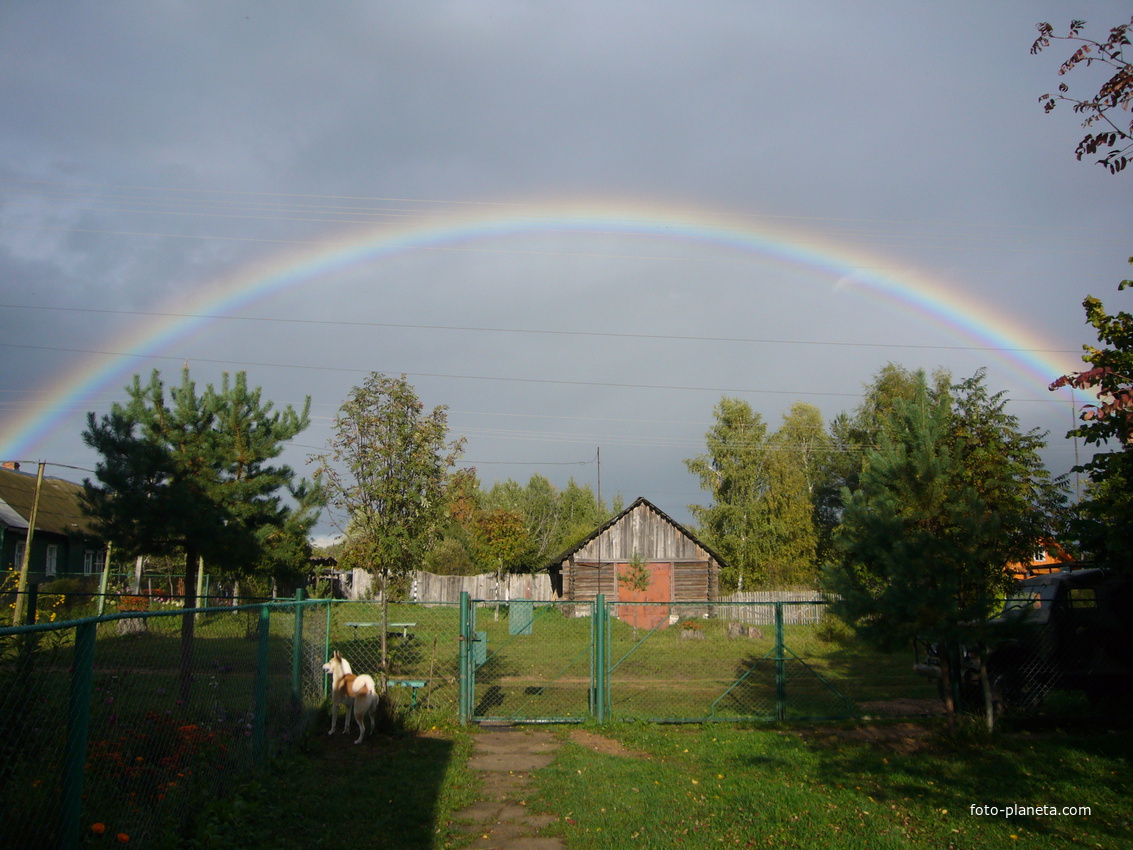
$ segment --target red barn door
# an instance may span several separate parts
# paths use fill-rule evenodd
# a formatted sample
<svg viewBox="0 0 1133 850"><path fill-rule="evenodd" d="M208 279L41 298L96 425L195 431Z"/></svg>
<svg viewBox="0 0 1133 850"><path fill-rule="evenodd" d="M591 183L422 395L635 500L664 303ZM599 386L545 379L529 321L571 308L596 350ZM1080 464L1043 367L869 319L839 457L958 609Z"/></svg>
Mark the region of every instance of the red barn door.
<svg viewBox="0 0 1133 850"><path fill-rule="evenodd" d="M671 563L656 562L647 564L652 578L648 587L645 591L636 591L630 588L622 581L618 582L618 602L653 603L666 603L664 604L649 604L619 605L616 616L623 621L640 629L652 629L661 624L666 625L671 612L668 604L672 598L672 579L673 567ZM629 565L625 563L618 563L617 568L619 578L624 575Z"/></svg>

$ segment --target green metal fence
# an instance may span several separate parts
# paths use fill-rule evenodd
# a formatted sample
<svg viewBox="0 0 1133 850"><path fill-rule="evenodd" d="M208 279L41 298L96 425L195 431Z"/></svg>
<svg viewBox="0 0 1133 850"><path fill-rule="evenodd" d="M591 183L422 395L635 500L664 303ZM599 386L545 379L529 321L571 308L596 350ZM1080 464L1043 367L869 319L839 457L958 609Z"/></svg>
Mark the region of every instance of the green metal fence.
<svg viewBox="0 0 1133 850"><path fill-rule="evenodd" d="M160 846L197 815L207 799L224 794L241 773L264 762L301 732L322 699L322 658L326 646L325 621L317 601L178 611L130 612L0 630L0 847L77 847L84 839L105 833L138 847ZM190 644L181 642L185 617L192 618L194 637Z"/></svg>
<svg viewBox="0 0 1133 850"><path fill-rule="evenodd" d="M381 603L332 600L304 600L182 610L173 602L138 597L102 606L109 614L0 630L0 847L75 847L94 834L127 835L132 846L160 846L197 816L205 800L226 794L237 778L295 740L326 700L330 682L321 667L333 650L341 651L357 673L379 674L383 623ZM389 604L386 634L391 700L408 713L433 710L453 717L459 704L459 611L457 605ZM193 619L193 641L181 641L185 616ZM126 605L157 610L125 610Z"/></svg>
<svg viewBox="0 0 1133 850"><path fill-rule="evenodd" d="M705 605L670 604L668 617L648 630L633 628L635 605L605 605L606 619L609 710L612 716L658 722L773 720L850 717L858 712L855 703L809 650L814 644L815 625L786 625L800 619L791 612L792 603L749 603L732 607L749 609L740 620L704 615ZM767 625L753 627L746 622L761 622Z"/></svg>
<svg viewBox="0 0 1133 850"><path fill-rule="evenodd" d="M335 649L349 660L354 672L380 676L384 635L391 697L407 715L430 711L465 722L573 722L627 719L660 722L848 717L879 698L933 695L931 683L912 675L907 653L889 660L821 637L817 618L791 603L687 604L659 603L595 603L473 601L465 594L459 604L389 603L385 617L379 601L298 600L188 611L145 599L105 606L102 616L0 629L0 847L77 847L93 834L126 835L132 847L163 846L195 820L207 800L225 797L242 773L268 760L302 733L326 700L329 684L321 666ZM187 617L193 622L193 642L181 640ZM161 610L126 610L128 604Z"/></svg>
<svg viewBox="0 0 1133 850"><path fill-rule="evenodd" d="M573 616L576 609L589 611L592 607L556 602L498 604L494 602L468 601L462 623L462 658L464 694L461 717L474 721L537 722L580 722L595 714L599 705L594 701L597 641L592 631L599 618Z"/></svg>
<svg viewBox="0 0 1133 850"><path fill-rule="evenodd" d="M933 697L931 685L913 674L909 656L869 654L823 635L814 607L822 602L756 602L707 607L704 603L609 603L601 596L593 603L519 603L498 607L495 602L463 600L460 716L463 722L604 722L611 719L675 722L829 719L868 714L885 701Z"/></svg>
<svg viewBox="0 0 1133 850"><path fill-rule="evenodd" d="M386 616L386 646L389 662L388 679L390 700L406 711L438 710L453 718L460 699L459 686L458 647L460 613L458 605L439 603L391 603ZM383 611L380 601L328 601L323 611L328 653L337 650L348 660L354 673L369 673L377 680L381 665Z"/></svg>

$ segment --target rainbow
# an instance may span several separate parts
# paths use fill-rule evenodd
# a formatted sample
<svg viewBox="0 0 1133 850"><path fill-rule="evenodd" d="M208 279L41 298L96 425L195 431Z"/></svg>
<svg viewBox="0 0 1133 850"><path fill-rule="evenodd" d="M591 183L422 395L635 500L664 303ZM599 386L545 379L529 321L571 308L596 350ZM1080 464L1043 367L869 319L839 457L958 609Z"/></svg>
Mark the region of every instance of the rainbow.
<svg viewBox="0 0 1133 850"><path fill-rule="evenodd" d="M1039 388L1075 367L1072 356L1043 349L1047 344L1035 333L915 271L885 269L887 261L829 240L816 247L814 235L778 229L757 216L691 209L617 203L477 206L472 212L411 218L407 222L369 226L327 241L296 244L199 289L191 298L139 322L132 332L114 339L108 352L84 357L81 365L58 378L43 395L40 406L0 423L0 459L27 459L87 399L119 382L125 384L141 358L153 357L223 316L279 293L400 254L434 250L472 250L491 241L533 235L576 234L645 237L665 244L690 243L808 270L831 281L834 286L892 305L950 333L961 345L982 348Z"/></svg>

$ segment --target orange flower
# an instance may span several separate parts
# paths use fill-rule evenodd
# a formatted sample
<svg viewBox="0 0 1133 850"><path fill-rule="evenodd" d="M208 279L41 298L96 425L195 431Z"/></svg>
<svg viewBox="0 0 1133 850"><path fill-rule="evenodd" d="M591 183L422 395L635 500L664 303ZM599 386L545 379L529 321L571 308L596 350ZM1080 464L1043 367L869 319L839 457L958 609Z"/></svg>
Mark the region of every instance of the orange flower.
<svg viewBox="0 0 1133 850"><path fill-rule="evenodd" d="M124 833L118 833L117 838L118 842L123 844L128 843L130 839L128 834Z"/></svg>
<svg viewBox="0 0 1133 850"><path fill-rule="evenodd" d="M97 835L102 835L105 831L105 825L100 822L96 822L91 825L91 832Z"/></svg>

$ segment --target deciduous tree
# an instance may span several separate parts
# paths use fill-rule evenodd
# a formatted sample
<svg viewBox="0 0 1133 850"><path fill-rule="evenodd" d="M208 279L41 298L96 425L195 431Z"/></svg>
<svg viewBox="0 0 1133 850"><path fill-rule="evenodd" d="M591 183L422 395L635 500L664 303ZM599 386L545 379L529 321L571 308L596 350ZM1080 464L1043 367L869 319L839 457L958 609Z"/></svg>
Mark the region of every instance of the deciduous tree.
<svg viewBox="0 0 1133 850"><path fill-rule="evenodd" d="M1109 315L1100 300L1089 295L1083 303L1089 324L1097 331L1098 346L1086 345L1083 361L1090 365L1089 369L1063 376L1052 383L1051 390L1069 386L1095 393L1099 402L1085 405L1080 413L1082 424L1067 434L1099 449L1089 461L1074 468L1089 475L1090 486L1080 506L1075 529L1082 544L1098 561L1118 570L1133 572L1133 315L1124 311ZM1124 280L1119 286L1119 291L1133 286L1133 280Z"/></svg>
<svg viewBox="0 0 1133 850"><path fill-rule="evenodd" d="M721 581L734 587L781 587L814 584L818 538L815 520L815 495L823 476L829 442L818 409L806 404L795 404L785 416L781 429L771 436L761 417L745 402L725 397L714 411L717 423L706 435L707 453L685 463L700 478L702 487L713 495L711 506L689 505L704 540L718 550L728 564Z"/></svg>
<svg viewBox="0 0 1133 850"><path fill-rule="evenodd" d="M767 426L748 403L739 399L724 397L714 409L715 423L706 434L706 453L685 461L686 467L700 479L701 488L712 496L710 505L688 505L705 541L717 549L728 565L721 572L721 580L732 587L742 587L745 574L749 581L755 580L755 568L762 560L764 553L763 528L757 505L767 486L766 452Z"/></svg>
<svg viewBox="0 0 1133 850"><path fill-rule="evenodd" d="M404 375L397 379L373 372L361 386L353 388L335 420L329 452L315 456L318 472L325 485L332 503L348 515L354 553L365 560L378 580L382 601L381 657L383 690L389 673L387 638L388 604L392 580L415 568L434 539L436 530L445 514L447 489L451 480L450 471L463 448L463 437L449 443L446 408L440 405L428 414Z"/></svg>
<svg viewBox="0 0 1133 850"><path fill-rule="evenodd" d="M472 520L473 537L477 551L486 562L490 564L496 574L496 602L495 617L498 621L501 594L502 578L509 564L530 544L523 515L515 511L498 509L479 513Z"/></svg>

